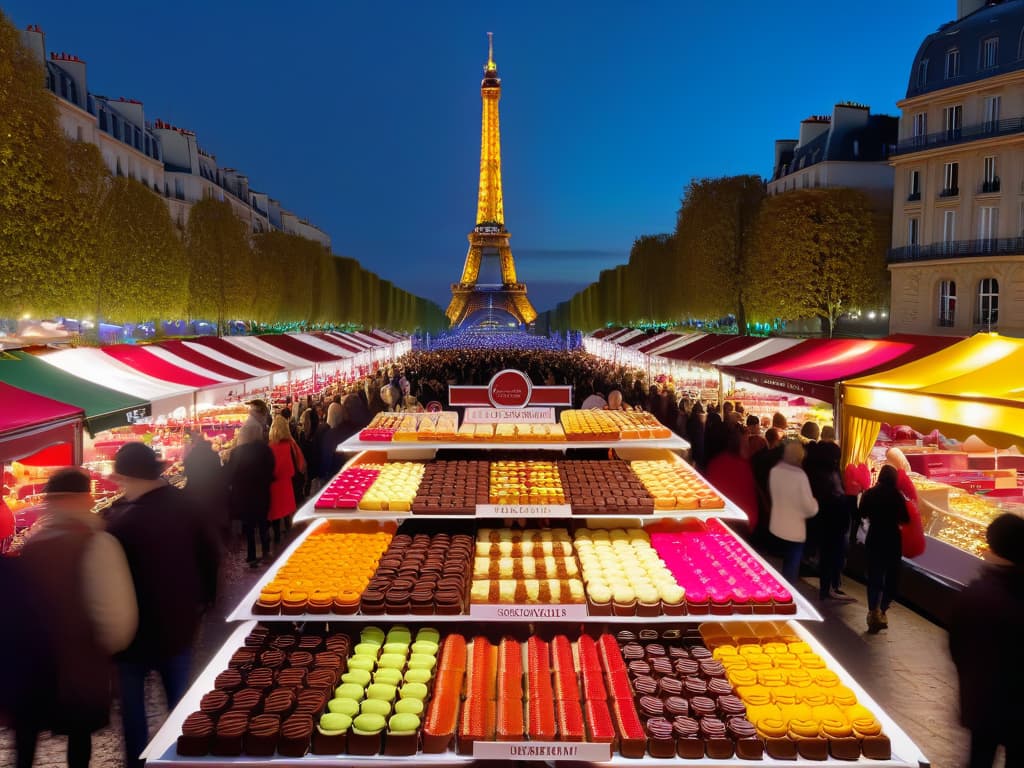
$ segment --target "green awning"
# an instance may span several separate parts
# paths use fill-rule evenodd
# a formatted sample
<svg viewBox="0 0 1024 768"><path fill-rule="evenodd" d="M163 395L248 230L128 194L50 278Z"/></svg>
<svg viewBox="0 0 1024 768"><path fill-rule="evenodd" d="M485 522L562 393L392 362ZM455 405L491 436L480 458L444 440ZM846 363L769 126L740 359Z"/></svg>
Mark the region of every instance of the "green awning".
<svg viewBox="0 0 1024 768"><path fill-rule="evenodd" d="M24 352L16 350L0 353L0 381L43 396L82 408L85 412L87 429L91 434L114 427L128 425L151 414L151 403L135 396L111 389L67 373L56 367L43 362Z"/></svg>

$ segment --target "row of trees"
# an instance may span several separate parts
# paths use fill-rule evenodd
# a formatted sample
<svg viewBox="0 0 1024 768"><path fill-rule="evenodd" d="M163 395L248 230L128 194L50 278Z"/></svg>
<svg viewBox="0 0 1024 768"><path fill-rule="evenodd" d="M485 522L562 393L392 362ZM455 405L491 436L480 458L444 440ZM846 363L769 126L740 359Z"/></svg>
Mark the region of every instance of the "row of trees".
<svg viewBox="0 0 1024 768"><path fill-rule="evenodd" d="M402 330L446 328L447 322L439 306L409 293L361 267L356 260L335 255L315 242L283 232L252 234L227 203L210 198L193 204L184 231L175 224L163 199L140 182L110 175L96 146L66 139L58 125L56 105L44 86L43 67L21 43L18 32L0 12L0 317L95 317L97 321L134 322L188 318L219 322L238 319L267 324L351 324Z"/></svg>
<svg viewBox="0 0 1024 768"><path fill-rule="evenodd" d="M552 311L551 326L558 329L591 329L608 324L635 325L678 325L734 318L740 333L746 333L754 324L817 318L830 337L840 316L848 312L886 304L888 291L885 256L891 219L887 206L857 190L844 188L798 190L767 197L763 180L754 175L692 180L682 200L674 234L639 237L634 243L628 264L601 272L598 280Z"/></svg>

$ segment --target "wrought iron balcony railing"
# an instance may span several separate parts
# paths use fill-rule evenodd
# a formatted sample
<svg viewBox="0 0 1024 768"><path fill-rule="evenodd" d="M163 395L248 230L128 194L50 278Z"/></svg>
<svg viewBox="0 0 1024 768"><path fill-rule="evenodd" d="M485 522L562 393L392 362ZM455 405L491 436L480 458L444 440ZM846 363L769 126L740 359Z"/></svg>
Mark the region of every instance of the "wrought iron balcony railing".
<svg viewBox="0 0 1024 768"><path fill-rule="evenodd" d="M1024 237L996 238L939 242L923 245L913 245L893 248L888 251L888 262L894 263L1003 255L1024 254Z"/></svg>
<svg viewBox="0 0 1024 768"><path fill-rule="evenodd" d="M1024 132L1024 116L995 121L985 121L979 124L912 137L898 142L892 155L899 155L972 141Z"/></svg>

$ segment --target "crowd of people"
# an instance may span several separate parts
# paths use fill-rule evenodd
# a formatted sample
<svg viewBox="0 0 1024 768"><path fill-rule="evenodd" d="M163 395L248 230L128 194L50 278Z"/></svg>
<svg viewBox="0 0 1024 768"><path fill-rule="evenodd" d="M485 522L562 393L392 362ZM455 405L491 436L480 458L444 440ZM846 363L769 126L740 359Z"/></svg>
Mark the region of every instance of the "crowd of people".
<svg viewBox="0 0 1024 768"><path fill-rule="evenodd" d="M795 431L780 412L766 420L745 413L741 404L693 402L629 369L577 351L454 349L409 353L392 366L354 382L333 384L320 394L272 407L260 400L249 402L249 413L229 453L223 457L196 431L184 459L185 487L181 490L162 478L163 465L144 443L127 443L116 454L112 476L124 493L102 516L93 514L89 475L72 467L51 475L44 492L44 513L15 557L0 557L0 592L6 596L5 612L18 631L0 633L0 658L18 658L0 680L0 715L7 715L16 735L18 768L31 768L38 734L45 730L67 735L67 764L76 768L89 765L92 733L109 721L112 679L117 679L124 727L126 765L136 767L149 737L143 684L150 671L159 672L169 707L181 700L189 679L192 647L203 615L215 599L219 563L240 529L249 566L258 569L281 543L297 507L340 469L346 457L335 449L382 411L419 410L432 403L447 404L447 387L455 383L482 385L505 367L524 370L536 384L571 384L577 406L647 410L690 441L694 466L747 514L747 534L755 546L782 557L782 575L796 585L803 559L816 553L821 601L855 601L841 588L847 550L856 529L864 529L869 632L888 628L887 610L899 594L902 526L908 523L906 466L896 451L874 480L842 469L834 429L807 421ZM996 706L1024 683L1018 664L995 676L986 654L1013 659L1024 616L1024 518L1001 516L989 528L989 541L996 563L958 600L949 643L960 675L963 722L972 732L972 766L990 765L997 744L1007 745L1007 757L1018 755L1015 709Z"/></svg>

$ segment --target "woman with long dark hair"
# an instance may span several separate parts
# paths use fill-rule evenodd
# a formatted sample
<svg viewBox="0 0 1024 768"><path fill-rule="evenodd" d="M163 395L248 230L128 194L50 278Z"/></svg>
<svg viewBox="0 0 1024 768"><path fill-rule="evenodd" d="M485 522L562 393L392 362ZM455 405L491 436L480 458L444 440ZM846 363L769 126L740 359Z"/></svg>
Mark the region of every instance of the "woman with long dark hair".
<svg viewBox="0 0 1024 768"><path fill-rule="evenodd" d="M909 522L905 498L897 487L898 472L891 464L881 467L876 485L862 495L859 508L860 518L868 520L868 528L865 543L868 603L867 623L869 632L875 633L888 627L886 612L898 593L902 554L900 525Z"/></svg>

